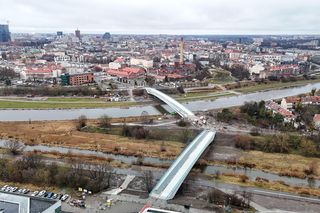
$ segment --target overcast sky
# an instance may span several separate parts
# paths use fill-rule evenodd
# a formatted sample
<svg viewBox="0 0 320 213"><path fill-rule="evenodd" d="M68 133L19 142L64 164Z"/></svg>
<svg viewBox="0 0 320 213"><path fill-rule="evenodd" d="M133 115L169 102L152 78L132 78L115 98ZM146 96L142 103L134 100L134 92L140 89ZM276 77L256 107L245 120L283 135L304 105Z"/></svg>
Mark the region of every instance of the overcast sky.
<svg viewBox="0 0 320 213"><path fill-rule="evenodd" d="M0 22L10 21L10 28L12 32L54 32L60 30L67 32L73 32L77 27L83 32L135 33L170 34L320 34L320 0L0 0Z"/></svg>

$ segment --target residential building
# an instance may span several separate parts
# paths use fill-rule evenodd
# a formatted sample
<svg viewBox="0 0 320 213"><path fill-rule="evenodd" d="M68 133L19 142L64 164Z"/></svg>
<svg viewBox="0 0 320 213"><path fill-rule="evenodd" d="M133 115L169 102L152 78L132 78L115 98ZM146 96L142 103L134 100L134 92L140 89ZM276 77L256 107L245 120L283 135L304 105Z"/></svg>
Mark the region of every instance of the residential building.
<svg viewBox="0 0 320 213"><path fill-rule="evenodd" d="M153 66L153 60L147 60L143 59L131 58L130 61L131 66L140 66L144 68L152 68Z"/></svg>
<svg viewBox="0 0 320 213"><path fill-rule="evenodd" d="M144 69L140 68L124 67L126 68L118 69L120 70L115 70L109 69L106 73L112 76L123 78L130 79L138 78L142 76L144 76L145 72Z"/></svg>
<svg viewBox="0 0 320 213"><path fill-rule="evenodd" d="M270 110L274 113L272 114L279 114L283 116L284 120L284 122L288 123L294 121L294 116L292 112L284 108L283 108L278 104L273 101L267 101L265 105L266 109Z"/></svg>
<svg viewBox="0 0 320 213"><path fill-rule="evenodd" d="M80 74L74 74L69 76L69 85L74 86L90 83L94 82L94 74L92 73L82 73Z"/></svg>
<svg viewBox="0 0 320 213"><path fill-rule="evenodd" d="M268 73L267 76L280 77L287 77L294 76L298 74L299 74L300 69L298 65L280 65L278 66L272 66L266 69L267 73Z"/></svg>

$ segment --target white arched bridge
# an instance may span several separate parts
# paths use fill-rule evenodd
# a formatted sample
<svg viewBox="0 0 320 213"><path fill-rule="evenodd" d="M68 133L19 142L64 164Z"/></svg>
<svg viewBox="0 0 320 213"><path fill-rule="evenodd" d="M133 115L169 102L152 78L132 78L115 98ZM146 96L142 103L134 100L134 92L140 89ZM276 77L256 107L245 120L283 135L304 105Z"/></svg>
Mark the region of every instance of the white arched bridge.
<svg viewBox="0 0 320 213"><path fill-rule="evenodd" d="M193 112L188 109L174 99L167 95L153 88L145 88L148 94L152 95L156 97L165 103L170 107L177 113L182 117L188 119L192 119L196 118L196 117Z"/></svg>
<svg viewBox="0 0 320 213"><path fill-rule="evenodd" d="M187 146L162 177L150 194L150 196L158 199L167 200L173 199L178 190L189 173L197 161L205 150L214 139L215 135L215 132L207 130L204 130Z"/></svg>
<svg viewBox="0 0 320 213"><path fill-rule="evenodd" d="M189 173L198 160L206 149L213 141L215 137L216 131L204 130L183 150L183 151L166 172L154 188L150 194L150 196L157 199L168 200L173 199L178 190ZM156 97L163 101L182 117L187 119L196 120L197 118L194 113L172 98L165 94L153 88L146 88L147 93Z"/></svg>

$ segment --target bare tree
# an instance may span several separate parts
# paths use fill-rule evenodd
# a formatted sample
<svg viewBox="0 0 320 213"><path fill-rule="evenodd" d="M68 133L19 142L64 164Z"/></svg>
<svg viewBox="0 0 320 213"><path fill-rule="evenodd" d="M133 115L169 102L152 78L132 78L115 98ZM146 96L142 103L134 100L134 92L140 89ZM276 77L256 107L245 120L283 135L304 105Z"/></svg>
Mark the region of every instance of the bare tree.
<svg viewBox="0 0 320 213"><path fill-rule="evenodd" d="M24 146L23 144L16 140L9 140L5 142L5 148L7 148L11 154L12 153L13 155L17 155L23 152Z"/></svg>
<svg viewBox="0 0 320 213"><path fill-rule="evenodd" d="M109 187L110 185L111 177L114 172L113 168L110 165L106 164L95 164L89 166L88 176L89 180L89 185L90 185L92 190L95 191L100 191Z"/></svg>
<svg viewBox="0 0 320 213"><path fill-rule="evenodd" d="M102 128L110 128L111 126L111 119L110 117L106 115L102 115L99 119L99 126Z"/></svg>
<svg viewBox="0 0 320 213"><path fill-rule="evenodd" d="M210 189L212 190L208 191L207 196L207 200L209 203L220 204L224 204L225 199L225 195L222 191L215 189Z"/></svg>
<svg viewBox="0 0 320 213"><path fill-rule="evenodd" d="M252 193L244 190L245 191L242 191L241 195L243 198L247 208L248 207L250 206L250 203L252 199Z"/></svg>
<svg viewBox="0 0 320 213"><path fill-rule="evenodd" d="M87 117L84 115L80 115L82 116L79 116L77 123L77 130L79 130L79 132L82 128L87 126Z"/></svg>
<svg viewBox="0 0 320 213"><path fill-rule="evenodd" d="M153 175L152 171L148 170L147 170L143 172L143 177L145 185L145 187L149 194L152 191L154 178Z"/></svg>

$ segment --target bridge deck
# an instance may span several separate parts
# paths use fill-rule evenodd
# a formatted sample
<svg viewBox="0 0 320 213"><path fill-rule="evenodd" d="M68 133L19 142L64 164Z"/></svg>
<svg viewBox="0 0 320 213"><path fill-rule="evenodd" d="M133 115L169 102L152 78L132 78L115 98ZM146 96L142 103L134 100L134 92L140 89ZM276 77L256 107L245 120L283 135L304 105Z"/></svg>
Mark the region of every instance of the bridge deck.
<svg viewBox="0 0 320 213"><path fill-rule="evenodd" d="M169 96L153 88L145 88L148 94L150 94L158 98L164 102L176 112L181 116L184 118L192 119L196 117L193 112L192 112L181 104Z"/></svg>
<svg viewBox="0 0 320 213"><path fill-rule="evenodd" d="M194 165L208 146L213 140L215 136L215 132L207 130L204 130L191 142L189 146L184 149L184 150L165 173L153 190L150 194L150 196L156 198L166 200L174 199L173 198L186 177L191 170Z"/></svg>

